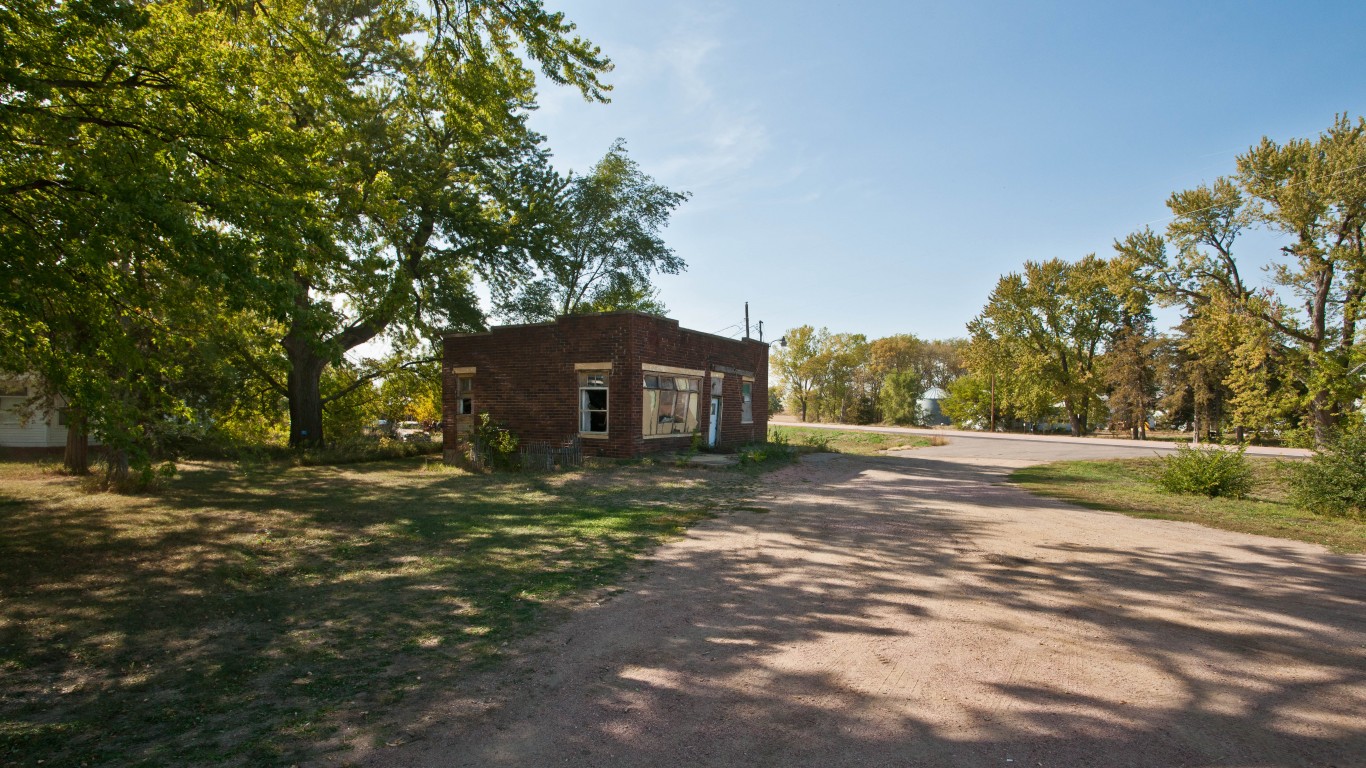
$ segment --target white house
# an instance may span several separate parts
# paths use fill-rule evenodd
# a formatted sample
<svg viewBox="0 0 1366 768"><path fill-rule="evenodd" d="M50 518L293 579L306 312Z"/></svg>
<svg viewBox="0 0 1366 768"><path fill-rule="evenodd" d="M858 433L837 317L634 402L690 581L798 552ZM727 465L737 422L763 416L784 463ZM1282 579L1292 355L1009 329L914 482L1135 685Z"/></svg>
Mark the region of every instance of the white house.
<svg viewBox="0 0 1366 768"><path fill-rule="evenodd" d="M30 396L34 394L31 376L0 374L0 449L9 448L32 449L57 448L65 446L67 433L65 410L31 409L27 407Z"/></svg>

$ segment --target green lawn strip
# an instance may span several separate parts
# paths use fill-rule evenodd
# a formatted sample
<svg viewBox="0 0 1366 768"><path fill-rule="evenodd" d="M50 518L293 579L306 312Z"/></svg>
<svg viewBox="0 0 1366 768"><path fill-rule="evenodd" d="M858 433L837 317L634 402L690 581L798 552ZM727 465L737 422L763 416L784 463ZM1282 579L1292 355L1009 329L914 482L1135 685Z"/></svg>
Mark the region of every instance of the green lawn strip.
<svg viewBox="0 0 1366 768"><path fill-rule="evenodd" d="M224 463L188 467L158 496L86 494L79 481L32 464L0 463L0 705L0 764L66 766L290 764L316 758L344 730L384 739L387 710L452 687L461 676L496 657L503 645L536 629L570 597L614 582L635 557L717 509L743 499L749 480L744 474L660 466L632 466L550 475L481 475L421 470L422 459L337 467L304 467L250 472Z"/></svg>
<svg viewBox="0 0 1366 768"><path fill-rule="evenodd" d="M863 455L872 455L891 449L929 447L932 441L926 437L912 435L866 431L838 430L784 426L773 426L771 430L786 438L793 446L815 446L832 452Z"/></svg>
<svg viewBox="0 0 1366 768"><path fill-rule="evenodd" d="M1172 494L1157 487L1150 479L1161 459L1132 459L1058 462L1019 469L1009 479L1034 494L1069 501L1078 505L1140 517L1187 521L1225 530L1284 538L1322 545L1341 553L1366 553L1366 522L1320 516L1296 508L1285 500L1283 465L1275 459L1249 458L1257 481L1251 494L1243 500Z"/></svg>

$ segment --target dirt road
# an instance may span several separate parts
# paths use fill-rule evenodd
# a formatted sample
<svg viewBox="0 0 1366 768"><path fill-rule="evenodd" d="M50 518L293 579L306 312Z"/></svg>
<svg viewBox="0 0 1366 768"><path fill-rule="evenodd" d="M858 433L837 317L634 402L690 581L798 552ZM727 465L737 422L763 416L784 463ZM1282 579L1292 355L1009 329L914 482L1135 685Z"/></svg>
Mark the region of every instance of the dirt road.
<svg viewBox="0 0 1366 768"><path fill-rule="evenodd" d="M1315 546L1081 509L1032 497L1000 482L1010 468L1083 451L1088 455L1133 455L1134 448L957 439L949 445L883 458L819 457L773 475L754 507L712 520L666 548L616 597L586 609L533 643L502 671L458 692L412 725L406 743L368 756L377 766L1366 766L1366 557L1334 555Z"/></svg>

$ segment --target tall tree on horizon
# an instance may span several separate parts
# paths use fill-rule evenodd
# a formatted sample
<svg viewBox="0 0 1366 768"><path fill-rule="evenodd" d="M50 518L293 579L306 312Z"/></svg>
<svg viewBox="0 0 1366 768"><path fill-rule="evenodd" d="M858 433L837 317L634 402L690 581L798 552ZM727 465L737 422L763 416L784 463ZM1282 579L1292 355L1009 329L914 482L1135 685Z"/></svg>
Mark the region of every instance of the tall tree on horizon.
<svg viewBox="0 0 1366 768"><path fill-rule="evenodd" d="M1044 262L1026 262L1023 272L1004 275L999 281L982 312L968 326L974 346L999 350L1016 376L1028 371L1064 405L1073 436L1085 435L1090 428L1093 414L1103 406L1099 397L1104 386L1100 362L1106 343L1118 324L1121 303L1107 284L1109 265L1091 254L1074 263L1055 259Z"/></svg>
<svg viewBox="0 0 1366 768"><path fill-rule="evenodd" d="M559 315L631 309L664 314L650 280L654 274L678 274L686 265L664 242L661 235L675 209L688 199L688 193L672 191L649 176L628 155L624 139L618 139L586 175L571 174L558 183L554 203L548 206L548 220L536 242L532 257L539 274L531 281L493 286L496 312L515 322L547 321Z"/></svg>

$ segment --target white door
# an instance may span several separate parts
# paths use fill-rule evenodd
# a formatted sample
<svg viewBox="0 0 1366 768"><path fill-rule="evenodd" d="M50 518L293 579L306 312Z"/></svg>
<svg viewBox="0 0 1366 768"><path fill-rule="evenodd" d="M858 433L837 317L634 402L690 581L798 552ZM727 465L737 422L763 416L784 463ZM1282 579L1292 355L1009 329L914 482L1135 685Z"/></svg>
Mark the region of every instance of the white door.
<svg viewBox="0 0 1366 768"><path fill-rule="evenodd" d="M719 443L719 427L721 415L721 398L713 396L711 400L709 420L709 426L708 445L714 447Z"/></svg>

